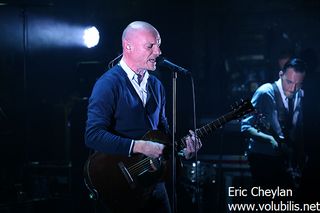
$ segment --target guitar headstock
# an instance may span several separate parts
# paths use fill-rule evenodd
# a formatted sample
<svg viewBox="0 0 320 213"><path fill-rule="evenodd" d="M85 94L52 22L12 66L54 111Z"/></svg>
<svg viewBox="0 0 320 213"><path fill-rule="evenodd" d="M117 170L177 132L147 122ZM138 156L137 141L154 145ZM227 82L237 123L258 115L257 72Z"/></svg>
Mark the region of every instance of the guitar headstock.
<svg viewBox="0 0 320 213"><path fill-rule="evenodd" d="M243 116L252 112L255 112L255 108L252 105L251 101L247 99L241 99L241 100L236 102L231 106L232 110L232 115L235 119L237 118L241 118Z"/></svg>

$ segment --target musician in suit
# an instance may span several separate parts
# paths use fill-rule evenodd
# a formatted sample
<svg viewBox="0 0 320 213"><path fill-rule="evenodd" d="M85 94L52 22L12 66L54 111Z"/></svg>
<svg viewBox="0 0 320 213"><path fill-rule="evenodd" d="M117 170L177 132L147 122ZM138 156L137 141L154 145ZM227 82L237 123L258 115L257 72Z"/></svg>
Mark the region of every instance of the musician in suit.
<svg viewBox="0 0 320 213"><path fill-rule="evenodd" d="M141 21L134 21L127 26L123 32L122 37L122 57L119 63L114 66L100 77L95 84L89 101L85 137L85 142L88 147L100 152L112 155L131 156L137 153L153 158L158 158L163 155L165 149L165 145L154 141L140 139L150 130L160 130L169 134L169 127L165 112L166 99L164 87L161 83L155 76L148 73L155 70L157 64L156 60L161 54L160 46L161 42L160 34L151 24ZM142 207L138 212L171 212L168 196L163 182L158 182L154 188L147 205ZM196 139L195 133L190 130L190 133L186 140L186 146L182 151L187 159L191 158L201 146L200 140Z"/></svg>
<svg viewBox="0 0 320 213"><path fill-rule="evenodd" d="M258 112L243 119L241 125L241 131L248 137L248 158L254 183L267 188L281 186L279 187L296 189L302 167L305 161L305 157L303 145L302 116L302 102L304 94L302 87L306 72L306 65L304 61L297 58L293 58L288 61L279 73L279 79L273 83L267 83L260 86L254 93L251 102Z"/></svg>

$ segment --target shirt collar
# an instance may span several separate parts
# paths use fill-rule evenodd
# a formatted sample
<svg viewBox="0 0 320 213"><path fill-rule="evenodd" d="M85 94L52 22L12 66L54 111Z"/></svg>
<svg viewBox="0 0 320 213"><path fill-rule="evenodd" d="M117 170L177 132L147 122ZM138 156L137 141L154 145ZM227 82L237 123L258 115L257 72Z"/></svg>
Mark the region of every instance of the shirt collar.
<svg viewBox="0 0 320 213"><path fill-rule="evenodd" d="M130 80L134 80L135 78L137 81L137 77L138 77L136 73L130 68L129 67L123 60L122 58L119 63L119 64L127 74L127 75ZM142 83L143 82L145 82L149 77L149 73L146 71L144 75Z"/></svg>
<svg viewBox="0 0 320 213"><path fill-rule="evenodd" d="M275 82L279 90L283 101L287 100L287 98L284 93L282 86L282 82L280 77L276 82Z"/></svg>
<svg viewBox="0 0 320 213"><path fill-rule="evenodd" d="M284 104L287 109L288 107L288 99L285 95L282 87L282 82L280 77L276 82L275 82L279 90ZM295 94L294 99L294 107L296 104L299 91Z"/></svg>

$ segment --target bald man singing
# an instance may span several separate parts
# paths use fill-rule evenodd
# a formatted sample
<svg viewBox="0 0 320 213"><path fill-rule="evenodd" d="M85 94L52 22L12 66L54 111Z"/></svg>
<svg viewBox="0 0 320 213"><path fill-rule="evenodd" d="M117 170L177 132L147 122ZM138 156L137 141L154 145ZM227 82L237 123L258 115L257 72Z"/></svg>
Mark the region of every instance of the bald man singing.
<svg viewBox="0 0 320 213"><path fill-rule="evenodd" d="M161 38L159 32L151 24L141 21L134 21L125 28L122 35L122 57L118 64L114 66L102 75L95 84L89 101L85 137L86 145L97 152L109 156L123 157L130 160L138 154L144 156L142 161L130 166L125 164L122 160L116 161L114 167L119 169L120 176L114 180L110 180L114 172L110 170L106 172L107 178L101 180L97 177L99 183L90 183L99 193L99 189L106 190L108 182L114 181L113 186L122 179L126 180L121 186L133 189L122 193L121 199L116 198L116 187L106 194L110 199L102 203L111 212L171 212L170 205L164 182L160 179L145 190L139 190L134 176L139 167L150 166L149 170L138 172L138 176L142 176L146 173L158 172L157 163L161 164L161 160L167 145L153 140L142 139L147 132L159 130L165 134L169 134L169 127L165 112L166 97L164 87L156 77L150 73L156 69L156 60L161 54ZM186 138L184 147L181 151L186 159L190 159L201 147L201 141L197 139L195 134L192 130ZM148 182L148 178L144 179L140 178L140 184ZM108 205L113 197L117 205ZM142 200L147 202L137 202Z"/></svg>

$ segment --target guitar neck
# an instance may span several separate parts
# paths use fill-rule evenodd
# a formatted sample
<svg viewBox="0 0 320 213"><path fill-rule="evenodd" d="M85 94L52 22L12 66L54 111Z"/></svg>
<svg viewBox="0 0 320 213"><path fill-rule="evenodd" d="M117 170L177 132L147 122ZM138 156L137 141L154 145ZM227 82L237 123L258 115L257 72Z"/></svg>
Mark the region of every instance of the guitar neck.
<svg viewBox="0 0 320 213"><path fill-rule="evenodd" d="M211 133L217 129L221 127L228 122L234 119L234 113L232 112L230 112L226 114L213 121L214 122L209 123L198 129L196 129L196 135L201 138Z"/></svg>
<svg viewBox="0 0 320 213"><path fill-rule="evenodd" d="M207 135L212 132L221 127L229 121L241 118L242 116L251 112L252 112L256 111L249 100L242 100L240 104L236 102L236 106L229 112L210 123L207 124L200 128L195 130L196 135L200 138ZM183 148L185 147L185 139L189 136L186 136L181 139L180 147Z"/></svg>

